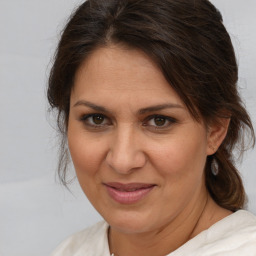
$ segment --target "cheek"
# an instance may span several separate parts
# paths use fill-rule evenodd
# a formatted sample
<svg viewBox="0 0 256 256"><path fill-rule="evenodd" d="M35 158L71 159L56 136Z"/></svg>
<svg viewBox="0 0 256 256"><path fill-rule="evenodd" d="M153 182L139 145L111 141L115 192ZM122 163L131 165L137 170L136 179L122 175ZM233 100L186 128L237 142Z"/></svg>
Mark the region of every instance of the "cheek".
<svg viewBox="0 0 256 256"><path fill-rule="evenodd" d="M73 132L72 129L69 133L68 140L69 148L72 159L78 178L85 176L90 176L95 174L98 170L104 156L103 143L98 140L92 139L84 133L82 132Z"/></svg>
<svg viewBox="0 0 256 256"><path fill-rule="evenodd" d="M161 189L162 193L162 200L166 206L167 204L170 212L176 209L178 211L179 208L186 207L186 205L196 197L205 186L204 181L204 168L206 159L205 146L204 141L191 139L183 140L174 139L176 140L169 140L169 144L160 145L154 149L154 159L152 162L159 175L162 177Z"/></svg>
<svg viewBox="0 0 256 256"><path fill-rule="evenodd" d="M184 139L183 135L180 139L177 135L176 137L158 145L154 145L154 149L152 147L153 163L155 166L163 176L170 175L178 179L185 176L194 176L191 174L202 174L204 168L207 155L206 148L206 144L205 140L198 135L193 136L190 135L189 137Z"/></svg>
<svg viewBox="0 0 256 256"><path fill-rule="evenodd" d="M87 197L91 202L94 205L96 201L100 200L101 196L100 197L100 192L97 188L101 183L100 174L101 166L103 162L104 157L103 142L96 139L90 139L90 136L87 136L83 133L81 134L73 132L68 137L69 148L72 159L75 169L78 180L82 189Z"/></svg>

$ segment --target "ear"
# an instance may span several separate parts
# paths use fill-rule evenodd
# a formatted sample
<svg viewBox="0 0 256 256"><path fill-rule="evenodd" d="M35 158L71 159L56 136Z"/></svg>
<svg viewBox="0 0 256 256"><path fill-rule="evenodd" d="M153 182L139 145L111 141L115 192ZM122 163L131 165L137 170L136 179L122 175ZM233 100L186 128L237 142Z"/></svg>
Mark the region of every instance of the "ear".
<svg viewBox="0 0 256 256"><path fill-rule="evenodd" d="M218 118L215 122L211 123L208 127L208 140L207 155L213 155L218 149L222 143L226 136L228 129L230 121L230 118Z"/></svg>

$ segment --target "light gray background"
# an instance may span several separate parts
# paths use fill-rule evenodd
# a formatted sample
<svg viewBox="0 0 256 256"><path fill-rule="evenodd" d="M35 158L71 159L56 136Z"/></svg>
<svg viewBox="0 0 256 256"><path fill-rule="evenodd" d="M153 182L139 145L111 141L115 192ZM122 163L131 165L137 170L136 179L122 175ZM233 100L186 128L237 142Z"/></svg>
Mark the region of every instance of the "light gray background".
<svg viewBox="0 0 256 256"><path fill-rule="evenodd" d="M61 240L72 233L81 229L97 221L100 217L89 204L76 182L71 187L73 194L67 191L55 182L55 171L57 155L57 143L55 131L50 125L53 121L47 112L46 93L46 86L50 63L60 32L71 10L81 2L77 0L0 0L0 162L0 256L44 256L49 254ZM239 86L255 126L256 122L256 70L256 18L255 14L256 6L256 0L214 0L213 2L222 12L226 26L231 34L237 54L240 70ZM240 167L249 199L249 209L256 214L256 190L255 186L256 176L256 149L245 154L244 163Z"/></svg>

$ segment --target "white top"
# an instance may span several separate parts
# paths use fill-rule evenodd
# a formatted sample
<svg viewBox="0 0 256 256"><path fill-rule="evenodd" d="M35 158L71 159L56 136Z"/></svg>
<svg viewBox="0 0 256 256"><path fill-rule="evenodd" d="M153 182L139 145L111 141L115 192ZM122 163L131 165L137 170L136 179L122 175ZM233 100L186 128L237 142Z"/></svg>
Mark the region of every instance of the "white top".
<svg viewBox="0 0 256 256"><path fill-rule="evenodd" d="M166 256L256 256L256 216L244 210L239 210L211 226L210 228L202 232L179 248ZM77 233L66 240L59 246L51 256L110 256L107 233L108 233L108 225L106 222L102 221L89 228Z"/></svg>

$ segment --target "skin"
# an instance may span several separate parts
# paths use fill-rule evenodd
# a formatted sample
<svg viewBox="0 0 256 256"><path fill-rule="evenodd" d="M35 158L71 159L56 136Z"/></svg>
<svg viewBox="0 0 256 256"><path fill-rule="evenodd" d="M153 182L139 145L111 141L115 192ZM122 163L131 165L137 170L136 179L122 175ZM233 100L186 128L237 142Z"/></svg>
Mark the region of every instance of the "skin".
<svg viewBox="0 0 256 256"><path fill-rule="evenodd" d="M194 120L179 97L165 79L162 73L146 55L138 50L130 49L114 45L97 49L85 61L77 72L71 96L70 113L68 124L68 142L71 155L81 187L92 204L109 224L109 243L110 251L122 256L141 255L165 255L173 251L208 227L230 214L230 212L218 206L209 195L205 186L204 177L204 168L207 156L215 153L217 149L225 137L229 121L225 120L207 127L203 124ZM132 204L122 204L115 201L107 192L105 184L109 182L154 184L154 188L141 200ZM156 119L154 115L161 116L160 121ZM96 117L87 116L97 113Z"/></svg>

